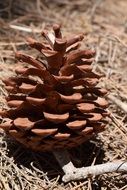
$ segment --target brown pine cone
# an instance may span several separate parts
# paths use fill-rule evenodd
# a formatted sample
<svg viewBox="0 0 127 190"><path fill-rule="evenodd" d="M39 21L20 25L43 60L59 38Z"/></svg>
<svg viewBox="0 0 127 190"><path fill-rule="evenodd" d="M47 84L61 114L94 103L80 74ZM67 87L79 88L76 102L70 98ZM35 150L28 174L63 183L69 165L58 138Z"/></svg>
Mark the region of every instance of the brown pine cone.
<svg viewBox="0 0 127 190"><path fill-rule="evenodd" d="M17 69L15 70L16 76L3 80L5 87L8 92L8 96L6 98L9 109L0 111L0 115L3 117L3 121L0 126L2 128L6 131L6 133L27 147L37 151L50 151L54 149L65 148L70 148L78 145L89 139L94 135L104 129L106 124L104 117L108 114L106 110L108 103L103 97L106 93L106 90L96 86L101 76L93 72L92 69L91 64L95 55L95 51L91 50L79 50L80 43L79 42L83 40L83 35L77 35L67 39L62 37L62 36L59 24L53 26L54 35L45 31L42 34L45 39L45 42L39 42L31 38L28 39L29 46L37 50L42 54L41 59L36 59L23 53L17 52L15 57L19 60ZM22 66L21 68L22 63L27 63L27 66Z"/></svg>

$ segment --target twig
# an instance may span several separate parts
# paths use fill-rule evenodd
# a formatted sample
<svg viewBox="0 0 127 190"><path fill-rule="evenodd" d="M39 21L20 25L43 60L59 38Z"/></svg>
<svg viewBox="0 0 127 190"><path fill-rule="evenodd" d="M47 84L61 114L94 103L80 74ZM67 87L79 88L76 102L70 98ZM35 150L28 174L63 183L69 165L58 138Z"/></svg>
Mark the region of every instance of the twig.
<svg viewBox="0 0 127 190"><path fill-rule="evenodd" d="M42 29L33 29L29 27L25 27L11 24L10 23L9 27L16 30L23 31L29 33L34 33L32 32L37 33L41 33Z"/></svg>
<svg viewBox="0 0 127 190"><path fill-rule="evenodd" d="M26 43L24 42L14 42L16 43L10 42L12 43L8 42L0 42L0 46L5 46L14 45L18 46L22 45L26 45Z"/></svg>
<svg viewBox="0 0 127 190"><path fill-rule="evenodd" d="M88 177L88 190L92 190L91 181L90 177L89 179Z"/></svg>
<svg viewBox="0 0 127 190"><path fill-rule="evenodd" d="M1 174L0 172L0 181L2 185L3 189L9 190L9 187L7 183L6 184L6 180Z"/></svg>
<svg viewBox="0 0 127 190"><path fill-rule="evenodd" d="M93 7L92 7L90 20L91 20L92 23L93 21L93 20L96 10L100 5L102 2L102 0L96 0L96 1Z"/></svg>
<svg viewBox="0 0 127 190"><path fill-rule="evenodd" d="M127 139L127 135L126 137L127 133L127 128L123 125L122 124L115 116L111 113L109 117L110 117L110 118L122 132L124 134L125 138L126 139Z"/></svg>
<svg viewBox="0 0 127 190"><path fill-rule="evenodd" d="M123 189L127 188L127 185L125 185L125 186L119 189L120 190L125 190Z"/></svg>
<svg viewBox="0 0 127 190"><path fill-rule="evenodd" d="M127 113L127 103L123 102L114 96L110 94L109 96L108 94L108 98L112 101L121 109L126 113Z"/></svg>
<svg viewBox="0 0 127 190"><path fill-rule="evenodd" d="M68 182L74 180L78 180L85 179L85 178L94 176L99 175L106 173L115 172L127 172L127 162L121 161L107 163L93 166L78 168L75 167L71 161L68 152L65 150L56 150L58 151L54 151L53 153L63 170L65 174L62 179L64 182Z"/></svg>
<svg viewBox="0 0 127 190"><path fill-rule="evenodd" d="M78 188L80 188L87 184L88 182L89 181L84 181L86 182L81 183L78 185L72 188L71 190L78 190Z"/></svg>

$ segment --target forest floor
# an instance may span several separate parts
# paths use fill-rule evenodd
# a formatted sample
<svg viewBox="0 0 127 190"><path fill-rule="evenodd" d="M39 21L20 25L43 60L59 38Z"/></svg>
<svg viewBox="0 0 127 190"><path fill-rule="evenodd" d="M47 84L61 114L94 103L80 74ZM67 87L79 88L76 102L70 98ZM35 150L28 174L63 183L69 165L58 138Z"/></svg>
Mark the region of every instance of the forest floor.
<svg viewBox="0 0 127 190"><path fill-rule="evenodd" d="M101 82L101 86L105 87L109 92L107 96L110 105L109 110L111 114L106 130L90 141L70 151L70 155L78 167L91 165L101 163L105 163L110 161L121 160L125 161L127 158L127 11L127 4L126 0L77 0L68 1L70 0L52 0L54 1L47 0L43 1L39 0L33 0L29 1L21 0L6 0L0 2L0 108L5 107L5 102L4 97L6 94L2 80L4 78L12 75L16 64L14 56L14 52L18 50L25 50L29 55L31 50L26 48L25 38L28 36L33 36L40 39L40 33L45 27L50 29L53 23L58 23L62 24L63 33L69 35L77 33L85 33L84 46L94 48L96 51L96 57L93 66L94 70L105 75ZM71 190L127 190L127 174L123 173L114 173L106 174L80 181L71 182L64 184L61 179L62 171L55 159L51 153L35 153L26 149L6 136L2 130L0 130L0 142L1 146L0 153L0 190L36 190L49 189L62 190L66 189Z"/></svg>

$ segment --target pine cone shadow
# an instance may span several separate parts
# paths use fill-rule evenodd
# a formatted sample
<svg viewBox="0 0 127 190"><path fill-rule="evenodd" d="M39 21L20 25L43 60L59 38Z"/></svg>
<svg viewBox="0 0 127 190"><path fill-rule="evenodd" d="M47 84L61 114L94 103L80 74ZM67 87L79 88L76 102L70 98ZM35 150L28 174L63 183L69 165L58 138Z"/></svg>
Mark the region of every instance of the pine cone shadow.
<svg viewBox="0 0 127 190"><path fill-rule="evenodd" d="M35 170L37 169L38 171L46 173L50 180L58 176L59 174L62 178L63 173L64 174L61 168L55 158L52 152L35 152L28 149L23 146L15 141L14 141L6 136L5 137L4 141L8 142L7 143L8 157L13 157L14 159L15 164L20 168L22 166L23 166L31 170ZM75 167L81 167L90 166L93 162L95 160L94 164L99 164L103 162L104 154L103 145L101 141L97 139L94 138L90 141L88 141L82 144L81 145L71 149L69 149L69 154L72 162L74 163Z"/></svg>

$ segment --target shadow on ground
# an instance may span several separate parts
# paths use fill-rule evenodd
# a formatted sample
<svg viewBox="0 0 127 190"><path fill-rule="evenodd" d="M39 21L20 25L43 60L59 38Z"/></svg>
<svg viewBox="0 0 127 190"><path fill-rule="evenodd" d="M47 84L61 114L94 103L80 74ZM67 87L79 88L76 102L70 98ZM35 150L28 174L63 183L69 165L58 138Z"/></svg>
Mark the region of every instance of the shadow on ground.
<svg viewBox="0 0 127 190"><path fill-rule="evenodd" d="M44 172L45 173L46 173L50 180L59 175L62 176L63 174L62 170L55 158L53 154L50 152L34 152L28 149L27 149L13 140L6 136L5 137L4 141L8 142L7 143L8 155L8 157L13 157L15 162L18 165L19 169L21 165L22 165L30 169L33 167L33 169L36 169ZM82 145L79 146L69 150L70 157L75 166L78 167L88 166L92 164L92 163L97 164L99 164L103 162L104 154L103 145L101 141L96 139L92 139L92 140L82 144Z"/></svg>

